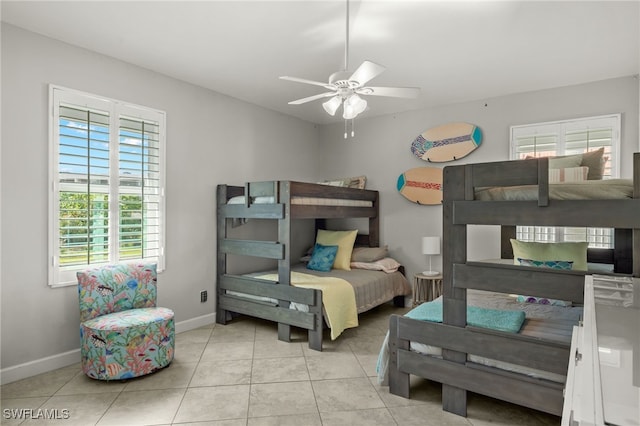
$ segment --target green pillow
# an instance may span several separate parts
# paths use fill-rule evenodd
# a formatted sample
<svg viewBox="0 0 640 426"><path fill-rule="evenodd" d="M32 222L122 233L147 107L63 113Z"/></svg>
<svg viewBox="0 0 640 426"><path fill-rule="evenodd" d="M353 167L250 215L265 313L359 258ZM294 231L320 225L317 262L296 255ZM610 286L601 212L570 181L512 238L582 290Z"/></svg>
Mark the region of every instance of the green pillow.
<svg viewBox="0 0 640 426"><path fill-rule="evenodd" d="M532 259L538 261L551 261L559 259L573 262L573 270L587 270L587 242L569 242L551 243L527 242L511 239L511 243L514 256L514 264L519 265L518 258L525 259Z"/></svg>

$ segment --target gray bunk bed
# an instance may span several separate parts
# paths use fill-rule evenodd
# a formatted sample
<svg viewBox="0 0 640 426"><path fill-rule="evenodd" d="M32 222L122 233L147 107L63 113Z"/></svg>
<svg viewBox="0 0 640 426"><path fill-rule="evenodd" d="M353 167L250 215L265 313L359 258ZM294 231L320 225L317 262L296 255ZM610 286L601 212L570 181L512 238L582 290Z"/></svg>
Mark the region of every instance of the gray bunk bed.
<svg viewBox="0 0 640 426"><path fill-rule="evenodd" d="M640 276L640 152L634 155L632 196L623 199L589 200L556 200L550 193L548 181L548 159L536 159L453 166L444 168L443 235L443 323L414 320L403 316L391 315L389 338L389 377L390 393L410 398L409 376L414 375L442 383L442 404L444 410L463 416L467 414L467 390L557 415L562 413L564 383L484 365L470 361L471 357L480 357L566 377L570 354L571 323L551 322L545 326L544 320L524 326L518 334L501 332L467 325L467 290L514 294L528 294L583 303L584 275L591 273L586 271L562 271L500 263L467 261L467 225L502 225L502 256L512 256L509 237L513 238L516 225L546 226L602 227L615 228L616 249L610 250L597 250L588 254L589 261L613 263L615 272ZM502 201L478 201L477 188L518 186L529 185L537 194L534 200ZM414 342L442 348L442 357L424 355L412 350Z"/></svg>
<svg viewBox="0 0 640 426"><path fill-rule="evenodd" d="M291 326L308 330L309 348L322 351L323 326L322 291L291 286L292 264L297 263L291 259L292 219L315 219L316 229L323 229L326 219L347 218L368 218L368 234L358 234L355 245L374 247L379 246L379 195L377 191L292 181L249 182L245 186L217 185L217 300L216 323L227 324L229 311L273 321L278 323L278 340L291 341ZM278 282L270 281L245 275L230 274L227 270L227 255L250 256L277 260ZM278 241L258 241L233 239L228 237L230 222L235 219L271 219L278 222ZM276 300L276 303L238 297L227 292L236 292ZM308 312L289 309L290 303L308 305ZM395 293L393 299L396 305L404 306L404 296ZM229 203L232 199L243 196L241 204ZM301 199L312 199L314 204L301 204Z"/></svg>

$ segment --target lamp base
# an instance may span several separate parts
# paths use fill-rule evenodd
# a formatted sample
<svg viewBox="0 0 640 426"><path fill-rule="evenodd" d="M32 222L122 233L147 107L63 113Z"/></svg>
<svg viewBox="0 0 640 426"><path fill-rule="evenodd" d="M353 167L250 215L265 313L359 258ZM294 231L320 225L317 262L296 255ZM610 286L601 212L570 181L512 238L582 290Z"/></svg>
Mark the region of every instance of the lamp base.
<svg viewBox="0 0 640 426"><path fill-rule="evenodd" d="M423 270L422 275L429 276L436 276L441 274L440 272L436 271L424 271Z"/></svg>

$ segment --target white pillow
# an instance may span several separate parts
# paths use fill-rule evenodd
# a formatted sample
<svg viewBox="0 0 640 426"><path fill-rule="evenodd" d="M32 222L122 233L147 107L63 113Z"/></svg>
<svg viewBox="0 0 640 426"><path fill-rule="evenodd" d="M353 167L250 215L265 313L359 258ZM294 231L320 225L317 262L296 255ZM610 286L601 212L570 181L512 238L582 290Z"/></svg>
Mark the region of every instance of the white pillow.
<svg viewBox="0 0 640 426"><path fill-rule="evenodd" d="M583 166L579 167L575 167L554 169L549 168L549 183L575 182L582 181L586 181L588 177L589 167Z"/></svg>
<svg viewBox="0 0 640 426"><path fill-rule="evenodd" d="M386 272L387 273L391 273L397 271L401 264L392 258L388 257L374 262L351 262L350 265L352 268L359 269L377 270Z"/></svg>

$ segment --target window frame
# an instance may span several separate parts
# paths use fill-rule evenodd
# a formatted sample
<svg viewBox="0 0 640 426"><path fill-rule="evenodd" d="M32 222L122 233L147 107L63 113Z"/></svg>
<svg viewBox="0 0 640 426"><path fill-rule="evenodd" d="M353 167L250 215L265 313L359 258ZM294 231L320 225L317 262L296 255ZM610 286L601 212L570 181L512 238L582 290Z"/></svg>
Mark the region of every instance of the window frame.
<svg viewBox="0 0 640 426"><path fill-rule="evenodd" d="M166 112L159 110L56 85L49 84L49 207L48 249L48 284L51 288L77 285L76 272L82 270L110 263L136 263L142 261L152 261L157 263L158 271L162 272L165 266L166 214L165 192L166 178ZM60 246L60 185L59 165L60 143L60 108L62 104L71 105L83 108L107 112L109 116L109 168L109 253L107 262L92 263L72 266L59 266ZM159 181L158 207L159 211L158 238L158 257L118 260L118 225L120 218L118 211L119 178L118 178L120 142L120 121L122 117L158 122L158 167Z"/></svg>
<svg viewBox="0 0 640 426"><path fill-rule="evenodd" d="M553 121L510 126L509 159L518 160L519 153L516 144L518 133L524 136L539 134L544 135L557 135L557 141L555 147L556 155L572 155L565 152L567 132L591 128L603 127L603 124L611 125L613 129L611 137L610 158L610 175L606 178L618 178L620 174L621 154L621 113ZM533 239L526 239L526 241L548 242L569 241L565 239L565 234L570 236L572 232L564 232L576 227L545 227L519 226L517 235L525 234L533 235ZM593 235L609 229L605 228L584 228L588 240L591 229ZM590 240L589 247L602 248L605 243ZM610 230L610 248L614 247L614 230ZM553 235L552 240L544 238L536 239L541 234ZM602 235L595 235L594 238L602 238ZM521 228L527 228L526 232Z"/></svg>

